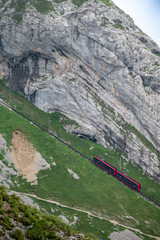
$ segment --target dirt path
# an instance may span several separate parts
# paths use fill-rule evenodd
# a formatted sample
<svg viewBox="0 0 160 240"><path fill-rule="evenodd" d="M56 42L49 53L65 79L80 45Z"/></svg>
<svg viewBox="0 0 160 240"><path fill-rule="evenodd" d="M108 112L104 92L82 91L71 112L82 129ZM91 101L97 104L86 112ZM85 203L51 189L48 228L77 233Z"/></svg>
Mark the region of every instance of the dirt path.
<svg viewBox="0 0 160 240"><path fill-rule="evenodd" d="M48 199L41 198L33 194L25 193L14 191L9 191L11 192L28 196L28 197L32 197L37 199L43 201L50 203L52 203L62 207L74 210L80 212L86 213L90 216L95 217L99 219L108 221L113 224L116 225L121 226L129 230L132 230L149 237L154 238L158 240L160 240L160 237L153 236L148 234L144 233L138 229L126 226L126 225L121 224L114 220L111 220L107 218L99 216L90 212L89 211L77 208L68 206L60 203L60 202L55 201L51 200L46 200Z"/></svg>

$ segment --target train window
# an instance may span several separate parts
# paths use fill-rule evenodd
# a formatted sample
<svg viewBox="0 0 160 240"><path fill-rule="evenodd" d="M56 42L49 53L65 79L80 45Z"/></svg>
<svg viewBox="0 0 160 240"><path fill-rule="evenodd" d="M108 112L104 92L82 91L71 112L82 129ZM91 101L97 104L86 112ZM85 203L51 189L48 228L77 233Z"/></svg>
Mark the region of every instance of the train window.
<svg viewBox="0 0 160 240"><path fill-rule="evenodd" d="M117 177L124 182L133 188L136 189L138 188L138 185L137 185L132 181L124 176L118 173L117 172Z"/></svg>
<svg viewBox="0 0 160 240"><path fill-rule="evenodd" d="M94 158L94 163L95 161L98 165L106 170L111 173L114 174L114 169L113 169L109 166L96 158Z"/></svg>
<svg viewBox="0 0 160 240"><path fill-rule="evenodd" d="M138 184L137 186L136 184L132 182L131 185L134 189L137 189L138 188Z"/></svg>
<svg viewBox="0 0 160 240"><path fill-rule="evenodd" d="M121 174L117 173L117 177L121 180L124 181L125 180L123 176Z"/></svg>
<svg viewBox="0 0 160 240"><path fill-rule="evenodd" d="M121 180L127 183L128 185L130 181L124 176L118 173L117 172L117 177Z"/></svg>
<svg viewBox="0 0 160 240"><path fill-rule="evenodd" d="M114 169L113 169L107 165L104 164L104 168L111 173L114 174Z"/></svg>
<svg viewBox="0 0 160 240"><path fill-rule="evenodd" d="M96 158L94 158L94 162L98 163L100 161Z"/></svg>

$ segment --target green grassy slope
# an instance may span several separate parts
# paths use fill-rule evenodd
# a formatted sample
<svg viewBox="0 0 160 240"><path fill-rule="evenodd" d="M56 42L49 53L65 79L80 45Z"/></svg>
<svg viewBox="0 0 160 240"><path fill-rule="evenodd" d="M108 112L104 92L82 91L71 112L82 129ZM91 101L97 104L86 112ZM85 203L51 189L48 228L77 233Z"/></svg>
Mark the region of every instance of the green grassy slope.
<svg viewBox="0 0 160 240"><path fill-rule="evenodd" d="M81 232L90 233L92 232L99 239L109 239L105 236L109 236L111 233L124 231L125 229L124 227L116 224L111 223L109 220L104 220L100 218L89 215L86 213L81 213L73 209L69 209L55 204L46 202L46 201L39 200L35 199L37 198L31 197L33 201L39 205L41 210L48 213L51 213L62 218L65 217L71 225L75 229ZM136 231L132 231L140 237L145 240L149 240L156 239L140 233Z"/></svg>
<svg viewBox="0 0 160 240"><path fill-rule="evenodd" d="M0 239L12 239L21 240L26 239L39 240L52 239L59 240L63 238L58 237L56 233L63 232L65 237L74 236L81 240L85 238L77 234L75 230L74 230L63 222L60 219L53 215L44 214L36 209L25 205L16 195L8 195L4 187L0 185L0 228L1 226L0 233ZM88 237L87 239L92 239Z"/></svg>
<svg viewBox="0 0 160 240"><path fill-rule="evenodd" d="M33 144L35 147L50 164L52 161L56 162L56 166L51 165L51 169L40 171L38 174L38 185L31 185L20 177L18 182L20 185L14 184L16 185L10 188L16 190L23 192L31 192L41 197L55 200L70 206L73 205L80 208L89 210L103 216L108 217L111 219L116 219L121 223L138 228L147 233L158 235L159 229L159 218L160 210L148 203L133 192L102 171L60 143L56 140L29 123L28 121L4 108L0 107L0 118L1 124L0 133L2 133L9 146L10 144L13 130L18 129L24 133ZM75 172L79 177L81 179L74 179L68 172L68 168ZM126 216L130 216L136 220L136 221L126 218ZM13 182L17 182L17 177L12 177ZM118 154L113 151L114 157L117 158ZM144 222L149 221L149 226ZM86 145L88 141L84 141Z"/></svg>
<svg viewBox="0 0 160 240"><path fill-rule="evenodd" d="M11 96L11 102L12 107L16 107L16 110L20 112L27 117L40 125L47 130L49 129L49 118L50 120L50 130L60 138L85 155L92 159L94 155L100 156L110 163L118 169L120 169L120 157L122 153L120 151L116 150L113 151L105 148L93 142L78 138L75 136L68 133L64 130L63 125L72 124L77 124L71 120L59 113L48 114L42 111L29 102L29 101L17 93L12 91ZM134 179L141 183L142 187L142 192L156 201L160 203L160 185L153 180L147 177L137 166L132 166L134 165L127 161L125 161L122 156L122 168L121 170L125 173L130 176ZM4 80L0 80L0 98L4 99L5 101L9 103L9 88L5 86ZM12 130L10 134L10 139L11 139ZM52 152L52 146L50 151ZM42 148L41 151L45 151ZM45 150L48 152L49 149Z"/></svg>
<svg viewBox="0 0 160 240"><path fill-rule="evenodd" d="M159 221L160 210L148 203L126 187L78 155L53 138L49 136L19 116L12 112L0 107L0 132L7 141L8 147L11 144L12 132L17 129L23 132L45 159L49 163L56 162L56 166L51 165L51 169L40 171L38 174L38 185L31 185L24 180L21 176L17 177L12 176L12 179L15 184L12 189L17 191L34 193L38 196L55 200L70 206L74 206L94 212L99 215L112 219L116 218L118 222L141 229L143 232L155 235L158 235L160 231L160 219ZM21 96L16 93L12 93L12 105L16 104L16 108L38 122L44 127L48 128L48 119L50 116L52 123L52 130L59 136L83 153L91 158L94 154L100 156L115 166L119 168L120 151L106 149L101 146L86 140L78 138L65 132L63 128L63 124L72 123L66 117L59 114L49 114L42 112ZM123 160L123 171L142 184L142 191L158 201L160 194L160 186L144 174L135 166ZM0 97L7 101L8 97L8 87L7 89L1 81L0 90ZM75 180L68 172L68 168L75 172L80 178ZM17 179L20 186L17 185ZM133 217L128 219L128 216Z"/></svg>
<svg viewBox="0 0 160 240"><path fill-rule="evenodd" d="M42 211L46 211L50 213L52 213L57 216L63 216L70 222L72 227L81 232L90 233L92 232L96 236L102 239L106 239L106 236L109 236L112 232L117 231L119 232L125 230L125 228L114 224L102 219L97 218L86 213L79 212L73 209L65 208L52 203L48 203L44 201L35 199L36 198L32 198L40 207Z"/></svg>

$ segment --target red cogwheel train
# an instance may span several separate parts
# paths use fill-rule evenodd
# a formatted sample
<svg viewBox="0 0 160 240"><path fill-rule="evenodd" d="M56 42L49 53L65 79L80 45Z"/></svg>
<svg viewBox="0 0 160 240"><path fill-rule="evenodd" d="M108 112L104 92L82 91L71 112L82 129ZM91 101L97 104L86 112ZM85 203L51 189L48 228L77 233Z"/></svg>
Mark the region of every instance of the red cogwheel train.
<svg viewBox="0 0 160 240"><path fill-rule="evenodd" d="M117 170L116 168L99 157L95 156L93 158L93 163L102 169L115 177L131 188L137 191L140 191L141 187L141 184L137 182L122 172Z"/></svg>

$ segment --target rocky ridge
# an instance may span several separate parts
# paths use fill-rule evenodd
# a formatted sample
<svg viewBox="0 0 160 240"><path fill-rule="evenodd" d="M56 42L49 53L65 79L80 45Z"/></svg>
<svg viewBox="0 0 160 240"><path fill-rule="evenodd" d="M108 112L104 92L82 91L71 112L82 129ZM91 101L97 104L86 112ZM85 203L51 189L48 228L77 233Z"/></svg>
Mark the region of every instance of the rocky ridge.
<svg viewBox="0 0 160 240"><path fill-rule="evenodd" d="M160 137L160 122L159 118L160 96L160 49L157 44L139 29L134 23L132 19L121 10L111 1L88 0L81 5L71 1L64 1L59 3L46 1L50 6L46 11L42 10L32 1L22 1L21 9L17 8L21 1L0 1L1 8L0 33L0 77L5 79L11 87L27 97L34 104L46 112L60 111L79 124L78 128L68 128L69 131L82 137L86 137L107 147L109 142L126 153L129 159L140 166L147 173L159 181L160 177L159 165Z"/></svg>

